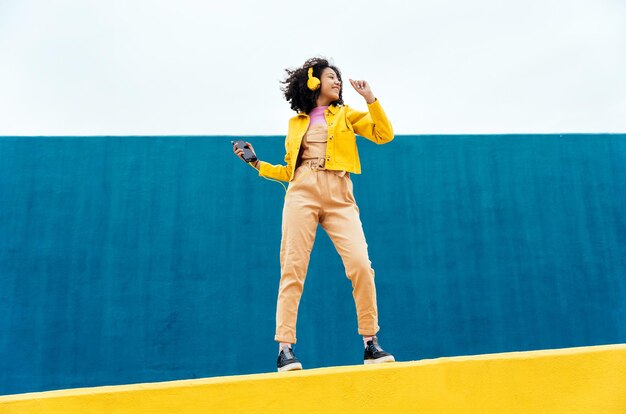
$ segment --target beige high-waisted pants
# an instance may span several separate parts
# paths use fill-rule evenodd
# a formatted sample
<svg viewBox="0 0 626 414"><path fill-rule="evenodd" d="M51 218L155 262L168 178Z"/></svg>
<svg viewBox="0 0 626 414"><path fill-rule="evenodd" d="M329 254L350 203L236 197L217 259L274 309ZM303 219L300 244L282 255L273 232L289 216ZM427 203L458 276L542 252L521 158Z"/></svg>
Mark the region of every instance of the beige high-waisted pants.
<svg viewBox="0 0 626 414"><path fill-rule="evenodd" d="M342 259L347 277L351 280L358 321L358 334L367 336L374 335L379 331L374 271L368 256L367 247L357 205L353 193L353 186L349 173L339 173L302 165L296 169L294 178L285 197L282 222L282 236L280 253L281 275L277 303L275 341L296 344L296 325L298 309L317 228L318 222L329 236Z"/></svg>

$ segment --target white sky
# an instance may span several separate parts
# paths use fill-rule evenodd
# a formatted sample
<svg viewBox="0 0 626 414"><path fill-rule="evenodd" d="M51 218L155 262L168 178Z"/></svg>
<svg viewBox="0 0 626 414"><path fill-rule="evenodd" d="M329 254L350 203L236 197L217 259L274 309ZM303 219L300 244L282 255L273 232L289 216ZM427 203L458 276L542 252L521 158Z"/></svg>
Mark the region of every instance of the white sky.
<svg viewBox="0 0 626 414"><path fill-rule="evenodd" d="M368 80L387 113L397 134L626 132L626 0L422 0L377 0L310 2L295 1L87 0L0 0L0 135L284 135L292 112L279 89L285 68L300 66L308 57L321 55L332 59L346 78ZM354 108L365 110L365 101L345 82L344 101Z"/></svg>

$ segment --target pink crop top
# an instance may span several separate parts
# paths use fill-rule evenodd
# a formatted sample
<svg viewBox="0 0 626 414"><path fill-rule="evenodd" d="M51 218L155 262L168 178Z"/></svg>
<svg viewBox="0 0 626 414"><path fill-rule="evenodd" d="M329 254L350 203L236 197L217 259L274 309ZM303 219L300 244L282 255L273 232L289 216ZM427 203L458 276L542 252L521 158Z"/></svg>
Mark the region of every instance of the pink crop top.
<svg viewBox="0 0 626 414"><path fill-rule="evenodd" d="M326 124L324 113L328 106L320 106L313 108L309 115L310 117L310 126L313 126L321 123Z"/></svg>

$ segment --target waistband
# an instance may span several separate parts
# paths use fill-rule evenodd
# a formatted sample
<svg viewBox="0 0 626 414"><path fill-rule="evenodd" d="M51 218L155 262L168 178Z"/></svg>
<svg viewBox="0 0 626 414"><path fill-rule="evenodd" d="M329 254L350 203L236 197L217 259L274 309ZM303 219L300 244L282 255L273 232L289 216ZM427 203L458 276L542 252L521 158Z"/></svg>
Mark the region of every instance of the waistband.
<svg viewBox="0 0 626 414"><path fill-rule="evenodd" d="M324 157L321 157L317 158L313 158L303 159L300 165L304 165L309 167L313 169L317 169L321 170L325 169L325 159Z"/></svg>
<svg viewBox="0 0 626 414"><path fill-rule="evenodd" d="M300 166L306 166L314 170L318 170L331 172L340 177L346 176L350 177L350 175L347 171L325 170L325 160L324 156L319 158L315 158L303 159Z"/></svg>

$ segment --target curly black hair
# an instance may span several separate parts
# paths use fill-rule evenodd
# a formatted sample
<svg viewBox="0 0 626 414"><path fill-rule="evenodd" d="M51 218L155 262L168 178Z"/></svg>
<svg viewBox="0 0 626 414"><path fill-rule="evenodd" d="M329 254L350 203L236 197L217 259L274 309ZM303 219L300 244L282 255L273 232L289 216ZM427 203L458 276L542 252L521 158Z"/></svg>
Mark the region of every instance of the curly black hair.
<svg viewBox="0 0 626 414"><path fill-rule="evenodd" d="M308 114L312 109L316 107L316 102L321 90L312 91L307 87L308 75L308 69L313 66L313 77L321 78L322 71L326 68L330 68L335 71L342 86L339 93L339 99L331 103L334 105L343 105L343 99L342 95L343 89L343 84L340 71L336 66L330 64L327 59L321 57L309 58L301 67L294 69L284 69L287 73L287 78L280 82L284 85L280 88L293 110L297 112L304 112Z"/></svg>

